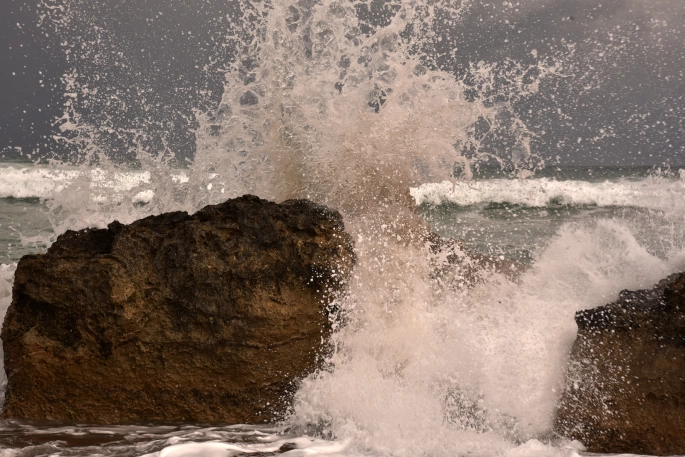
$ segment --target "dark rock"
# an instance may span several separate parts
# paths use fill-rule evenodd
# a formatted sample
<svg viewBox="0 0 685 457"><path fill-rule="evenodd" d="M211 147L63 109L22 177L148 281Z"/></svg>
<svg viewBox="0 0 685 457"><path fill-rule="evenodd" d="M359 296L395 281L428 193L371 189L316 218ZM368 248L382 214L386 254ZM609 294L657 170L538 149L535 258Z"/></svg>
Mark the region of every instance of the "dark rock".
<svg viewBox="0 0 685 457"><path fill-rule="evenodd" d="M685 454L685 274L675 274L662 281L650 290L621 292L617 301L608 305L575 313L579 329L569 362L566 384L556 418L555 429L560 435L582 441L590 452L611 453L630 453L660 455Z"/></svg>
<svg viewBox="0 0 685 457"><path fill-rule="evenodd" d="M258 96L253 92L248 90L242 95L241 96L239 100L240 105L244 106L248 106L257 105L259 101Z"/></svg>
<svg viewBox="0 0 685 457"><path fill-rule="evenodd" d="M326 348L325 342L330 331L328 306L343 287L354 262L352 243L337 212L304 200L291 200L279 205L249 195L214 206L207 206L192 216L180 211L146 218L126 226L114 221L108 228L65 232L44 255L24 256L17 266L12 301L2 330L8 383L4 415L11 418L60 420L96 423L127 423L143 421L253 423L277 420L287 408L299 380L316 369Z"/></svg>

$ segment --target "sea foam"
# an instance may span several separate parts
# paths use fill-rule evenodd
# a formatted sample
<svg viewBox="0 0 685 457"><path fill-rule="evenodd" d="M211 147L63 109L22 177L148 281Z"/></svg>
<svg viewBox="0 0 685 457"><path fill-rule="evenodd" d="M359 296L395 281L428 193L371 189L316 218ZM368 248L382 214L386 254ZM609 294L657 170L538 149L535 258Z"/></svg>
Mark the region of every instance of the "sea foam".
<svg viewBox="0 0 685 457"><path fill-rule="evenodd" d="M431 183L412 189L412 195L418 203L440 204L449 202L462 206L468 206L483 203L507 203L532 207L540 207L564 205L583 205L635 207L663 210L685 209L685 181L678 179L671 179L647 177L638 179L625 179L594 182L575 180L556 180L548 178L518 179L497 179Z"/></svg>
<svg viewBox="0 0 685 457"><path fill-rule="evenodd" d="M81 169L73 167L26 166L2 166L0 170L0 198L32 198L49 199L53 198L68 186L85 184L92 189L94 193L98 190L108 190L112 193L131 190L136 187L150 182L150 173L146 171L122 171L99 169Z"/></svg>
<svg viewBox="0 0 685 457"><path fill-rule="evenodd" d="M596 182L581 180L562 180L530 177L526 179L491 179L444 181L439 183L428 183L412 188L410 192L416 203L437 205L447 203L468 206L486 203L507 203L532 207L568 205L610 207L634 207L661 210L685 209L685 180L653 177L614 179ZM80 169L72 167L30 167L6 166L0 168L0 198L30 198L51 199L70 186L84 186L89 189L93 200L111 199L120 194L136 190L129 197L132 203L146 203L153 200L157 183L152 181L150 172L103 169ZM169 184L183 185L190 180L187 172L178 171L167 175ZM207 172L203 179L207 191L212 191L218 174ZM219 188L227 185L220 183Z"/></svg>
<svg viewBox="0 0 685 457"><path fill-rule="evenodd" d="M14 273L16 269L16 264L0 264L0 322L4 322L4 320L7 310L11 303L12 297L12 287L14 280ZM4 353L2 347L2 341L0 341L0 404L4 403L5 390L7 383L7 379L4 367Z"/></svg>

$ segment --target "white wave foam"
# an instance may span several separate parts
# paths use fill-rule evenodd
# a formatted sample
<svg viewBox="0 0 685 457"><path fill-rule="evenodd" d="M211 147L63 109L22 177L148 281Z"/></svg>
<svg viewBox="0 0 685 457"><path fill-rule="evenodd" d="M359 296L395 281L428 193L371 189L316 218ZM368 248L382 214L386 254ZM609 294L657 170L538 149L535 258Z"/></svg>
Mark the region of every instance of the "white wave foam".
<svg viewBox="0 0 685 457"><path fill-rule="evenodd" d="M0 168L0 198L50 198L56 193L61 191L65 185L77 178L84 171L72 170L57 170L37 167L19 168L11 166Z"/></svg>
<svg viewBox="0 0 685 457"><path fill-rule="evenodd" d="M531 179L492 179L488 180L428 183L410 190L417 204L427 203L438 204L449 202L464 206L482 203L508 203L534 207L543 207L555 204L641 207L651 209L685 209L685 180L677 180L657 178L595 182L576 180L561 181L548 178ZM97 168L89 169L30 167L18 168L9 166L0 168L0 198L35 198L50 199L71 185L84 185L93 191L93 199L111 198L115 193L125 193L135 189L131 199L133 203L146 203L152 200L155 194L151 186L151 175L149 171L114 171ZM182 173L168 175L172 185L182 185L188 183L189 177ZM208 175L209 182L214 176Z"/></svg>
<svg viewBox="0 0 685 457"><path fill-rule="evenodd" d="M176 444L177 440L169 440L171 445L157 452L144 455L143 457L227 457L239 454L262 453L269 452L278 452L283 445L288 445L291 450L287 451L289 455L295 457L317 455L341 455L347 446L347 442L326 441L321 439L314 439L307 437L293 437L284 439L274 435L263 437L260 443L234 444L216 441L202 442L183 442Z"/></svg>
<svg viewBox="0 0 685 457"><path fill-rule="evenodd" d="M8 264L0 264L0 322L4 322L5 315L12 299L12 289L14 278L14 273L16 269L16 264L6 265ZM0 406L4 403L5 388L7 383L7 378L4 369L4 354L1 339L0 342Z"/></svg>
<svg viewBox="0 0 685 457"><path fill-rule="evenodd" d="M131 198L134 203L148 202L154 197L154 191L146 185L151 184L151 173L147 171L117 171L98 168L87 169L44 167L38 166L24 167L6 166L0 168L0 198L31 198L52 199L66 188L70 186L84 186L92 191L92 199L97 200L110 198L118 193L124 193L133 190L139 191ZM188 182L188 177L182 173L169 175L171 182L178 184L184 184Z"/></svg>
<svg viewBox="0 0 685 457"><path fill-rule="evenodd" d="M514 180L502 179L434 183L426 184L412 190L412 195L418 204L425 203L438 204L449 202L464 206L490 202L518 204L533 207L543 207L553 204L612 206L625 206L664 210L677 208L681 209L685 208L685 181L653 178L646 178L639 180L627 180L592 182L575 180L559 181L547 178L519 179Z"/></svg>

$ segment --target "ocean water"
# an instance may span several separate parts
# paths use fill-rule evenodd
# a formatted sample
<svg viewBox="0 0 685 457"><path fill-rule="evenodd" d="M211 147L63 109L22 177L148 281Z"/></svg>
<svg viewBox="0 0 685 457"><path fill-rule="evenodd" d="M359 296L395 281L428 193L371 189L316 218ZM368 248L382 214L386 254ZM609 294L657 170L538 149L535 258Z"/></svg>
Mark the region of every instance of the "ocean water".
<svg viewBox="0 0 685 457"><path fill-rule="evenodd" d="M559 169L519 179L484 176L422 185L410 189L418 215L442 236L463 239L470 250L511 259L522 264L521 276L513 281L492 273L473 289L436 291L423 276L428 249L408 250L401 243L387 250L388 229L356 234L360 259L347 308L354 322L335 336L348 350L334 356L335 369L304 380L291 419L277 426L251 425L206 426L201 424L120 426L37 424L11 420L0 424L1 455L150 455L161 456L275 454L392 455L576 455L584 447L549 433L555 405L563 377L563 367L575 335L574 311L608 303L624 288L645 288L674 271L685 269L685 241L682 220L685 215L685 183L678 170L665 172L648 167L624 169L592 167ZM0 200L1 257L0 276L0 315L9 307L13 271L21 255L44 251L68 217L54 211L54 197L87 175L92 199L109 208L112 202L101 199L103 190L122 206L120 192L131 196L131 207L142 211L152 200L150 175L135 171L76 170L24 164L2 164L0 174L13 177ZM454 402L454 389L476 407L478 420ZM178 187L191 185L185 170L176 170L166 177ZM381 301L365 294L386 293ZM398 291L411 296L409 301L399 297ZM396 280L388 292L385 283Z"/></svg>
<svg viewBox="0 0 685 457"><path fill-rule="evenodd" d="M685 169L663 171L654 167L555 167L524 179L503 178L488 172L474 179L427 183L409 190L420 215L433 231L444 237L463 240L468 248L481 253L504 257L529 265L534 263L536 253L545 248L561 227L601 220L613 220L630 226L642 243L652 252L662 257L671 255L680 248L670 244L678 240L674 236L678 220L671 219L685 209ZM44 252L60 231L58 219L51 212L51 197L86 175L91 189L102 189L106 192L132 192L131 204L143 207L154 198L149 173L136 171L106 172L98 168L85 170L71 167L28 166L24 163L2 163L0 170L0 262L7 265L15 264L23 255ZM170 171L169 182L182 186L188 181L187 170ZM648 233L640 227L642 221L650 221ZM99 225L106 225L107 219L103 218Z"/></svg>
<svg viewBox="0 0 685 457"><path fill-rule="evenodd" d="M281 425L147 424L103 427L96 424L39 424L14 421L0 422L1 456L78 455L139 456L334 455L351 456L576 456L584 446L554 434L551 428L569 354L576 332L575 311L610 303L622 289L647 288L671 273L685 269L685 182L680 167L563 166L562 141L546 142L548 125L532 123L526 114L544 105L556 113L559 83L578 80L578 98L601 90L608 74L592 73L592 54L576 55L573 43L561 39L555 53L528 49L524 58L503 57L495 62L459 60L460 44L448 41L450 28L461 27L478 2L438 0L428 2L236 1L217 19L222 25L210 40L227 53L214 56L196 70L213 82L195 92L200 102L177 88L160 95L150 83L163 75L147 73L166 57L145 50L157 37L151 24L151 36L110 25L107 5L85 0L41 3L41 28L59 37L69 70L64 74L64 114L56 121L54 156L31 157L32 163L0 163L0 311L9 307L14 270L21 255L44 251L60 233L175 210L195 211L204 206L248 193L270 199L309 198L341 211L359 257L346 295L338 301L347 318L332 337L335 348L325 369L301 381L290 415ZM517 262L519 273L515 279L484 269L474 287L447 287L432 276L437 259L422 240L428 230L464 241L467 249ZM595 142L616 135L610 127L585 125L587 136L568 139L593 150L595 162L615 163L616 152L598 149ZM626 51L618 28L609 44L597 41L596 58ZM505 1L496 14L514 14L520 4ZM146 18L147 24L164 21L171 13L165 9ZM184 37L204 33L200 28L182 31ZM567 118L560 131L582 121ZM184 116L173 109L188 102ZM444 63L451 58L461 62L458 68Z"/></svg>

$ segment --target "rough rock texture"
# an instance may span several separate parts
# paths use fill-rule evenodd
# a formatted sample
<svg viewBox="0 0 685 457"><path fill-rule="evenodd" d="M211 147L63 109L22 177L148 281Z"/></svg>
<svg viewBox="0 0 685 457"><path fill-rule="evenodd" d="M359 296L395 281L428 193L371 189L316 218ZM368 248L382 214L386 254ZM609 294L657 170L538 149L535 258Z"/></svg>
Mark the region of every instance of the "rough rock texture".
<svg viewBox="0 0 685 457"><path fill-rule="evenodd" d="M685 274L676 274L662 281L652 289L633 292L624 290L615 303L577 313L578 335L571 354L566 385L557 415L555 427L561 435L580 440L591 452L663 455L685 454Z"/></svg>
<svg viewBox="0 0 685 457"><path fill-rule="evenodd" d="M278 205L249 195L214 206L208 206L191 216L183 211L145 218L127 226L114 221L108 228L64 233L44 255L25 256L18 264L11 303L2 332L9 383L4 411L5 417L103 423L125 423L147 421L172 421L256 423L277 419L286 409L298 380L317 369L330 330L327 309L332 298L341 291L354 262L351 240L338 213L308 201L294 200Z"/></svg>

